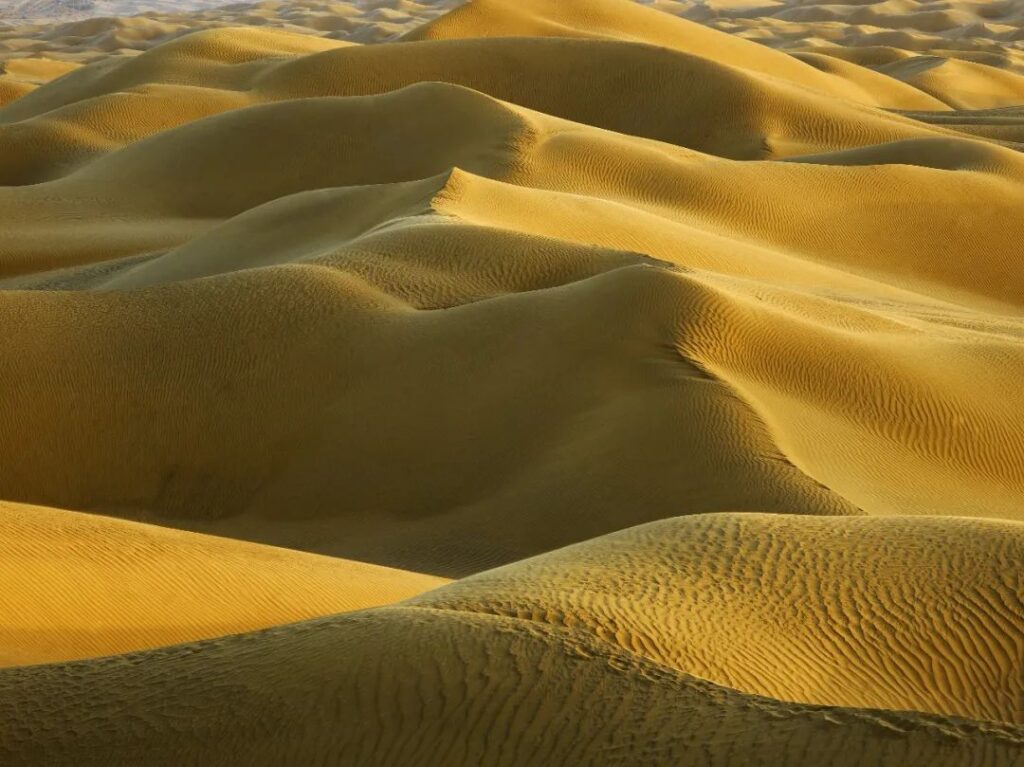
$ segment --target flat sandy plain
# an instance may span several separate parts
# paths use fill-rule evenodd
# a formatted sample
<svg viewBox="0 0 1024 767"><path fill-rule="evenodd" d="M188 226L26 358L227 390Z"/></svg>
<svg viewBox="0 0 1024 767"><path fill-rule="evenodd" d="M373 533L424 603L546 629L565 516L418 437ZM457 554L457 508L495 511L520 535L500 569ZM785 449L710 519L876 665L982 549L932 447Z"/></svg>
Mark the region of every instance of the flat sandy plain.
<svg viewBox="0 0 1024 767"><path fill-rule="evenodd" d="M846 2L553 0L267 2L214 9L211 3L15 0L0 15L0 764L9 765L220 764L469 765L1024 765L1024 9L1019 2Z"/></svg>

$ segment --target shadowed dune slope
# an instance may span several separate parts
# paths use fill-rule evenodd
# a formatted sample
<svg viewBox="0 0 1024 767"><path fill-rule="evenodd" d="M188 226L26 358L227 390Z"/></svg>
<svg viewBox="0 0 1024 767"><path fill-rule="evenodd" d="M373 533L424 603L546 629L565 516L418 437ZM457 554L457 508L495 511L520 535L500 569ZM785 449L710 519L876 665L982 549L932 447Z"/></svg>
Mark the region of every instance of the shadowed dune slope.
<svg viewBox="0 0 1024 767"><path fill-rule="evenodd" d="M721 382L710 379L675 349L677 329L704 288L673 272L636 263L559 287L566 265L547 278L549 288L499 297L441 311L418 311L352 272L313 265L282 266L133 292L22 292L5 294L4 311L24 332L7 337L4 353L22 357L0 420L11 440L1 463L7 492L42 502L135 516L149 509L167 522L433 572L460 574L677 512L683 497L692 511L744 508L850 514L850 504L808 478L779 456L756 415ZM64 372L58 380L41 377L58 359ZM99 440L91 425L98 418L111 425ZM53 411L66 414L59 429L48 426ZM582 263L576 269L600 272L601 265ZM605 270L624 257L608 254Z"/></svg>
<svg viewBox="0 0 1024 767"><path fill-rule="evenodd" d="M933 126L700 57L643 44L612 40L537 38L493 38L350 46L299 36L297 45L284 45L294 37L265 31L218 30L198 33L164 45L135 58L85 67L0 109L0 123L31 126L86 121L99 136L120 144L196 117L201 106L209 113L239 106L238 90L254 101L308 97L370 95L425 81L441 81L463 85L538 111L624 133L652 138L737 159L753 159L835 149L909 137L948 134L945 128ZM573 71L581 86L569 92L544 74L558 70ZM113 105L140 107L139 118L103 120ZM291 54L308 40L324 51L318 55L278 57L285 51ZM239 38L253 41L252 60L237 61ZM158 103L167 122L160 126L148 117ZM520 71L521 77L508 78L508 70ZM707 131L708 123L718 123L718 131Z"/></svg>
<svg viewBox="0 0 1024 767"><path fill-rule="evenodd" d="M672 18L639 4L629 4L614 0L566 0L557 4L541 0L474 0L432 22L422 25L405 36L405 40L446 39L496 37L565 37L606 38L642 42L676 50L732 67L739 67L759 75L787 81L822 93L878 106L909 109L943 109L943 103L914 88L909 88L894 79L863 70L851 77L806 64L798 59L730 35L725 35L681 18Z"/></svg>
<svg viewBox="0 0 1024 767"><path fill-rule="evenodd" d="M441 579L353 562L56 509L2 503L0 513L0 665L34 664L106 655L247 631L267 626L390 603L445 583Z"/></svg>

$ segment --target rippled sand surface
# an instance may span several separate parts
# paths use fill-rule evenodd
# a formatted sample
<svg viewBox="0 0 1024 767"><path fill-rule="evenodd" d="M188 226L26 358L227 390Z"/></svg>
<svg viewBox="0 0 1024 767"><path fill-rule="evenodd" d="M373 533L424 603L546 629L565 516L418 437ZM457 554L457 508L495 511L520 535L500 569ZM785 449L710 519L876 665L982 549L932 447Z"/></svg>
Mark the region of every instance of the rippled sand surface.
<svg viewBox="0 0 1024 767"><path fill-rule="evenodd" d="M18 2L0 12L0 642L0 756L2 764L703 765L1024 765L1024 116L1024 14L1016 3L541 0L278 2L239 4Z"/></svg>

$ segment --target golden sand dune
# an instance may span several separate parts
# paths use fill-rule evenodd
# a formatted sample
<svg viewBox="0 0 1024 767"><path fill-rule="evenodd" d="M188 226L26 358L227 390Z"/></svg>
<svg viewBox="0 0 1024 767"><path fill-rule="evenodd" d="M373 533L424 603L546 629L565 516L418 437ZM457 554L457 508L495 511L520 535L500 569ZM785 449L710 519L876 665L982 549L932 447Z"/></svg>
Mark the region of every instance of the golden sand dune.
<svg viewBox="0 0 1024 767"><path fill-rule="evenodd" d="M0 551L12 552L0 572L0 663L61 662L0 671L0 763L676 764L1024 764L1023 644L1024 356L1024 101L1017 86L1021 17L1007 4L896 2L847 4L585 0L477 0L443 15L444 3L302 1L43 25L18 22L0 32L0 428ZM100 660L93 657L200 639L207 641Z"/></svg>
<svg viewBox="0 0 1024 767"><path fill-rule="evenodd" d="M0 504L0 615L0 665L33 664L113 654L239 632L393 602L444 583L441 579L364 564L56 509L5 503Z"/></svg>
<svg viewBox="0 0 1024 767"><path fill-rule="evenodd" d="M445 587L405 604L192 645L115 658L0 672L0 752L10 761L87 764L176 762L270 764L298 763L460 765L495 764L658 764L761 765L794 764L1018 764L1024 751L1024 732L1018 727L931 715L789 704L715 685L674 668L677 663L732 656L731 670L758 667L777 680L822 677L818 693L1020 714L1019 700L999 699L1004 682L1020 659L1019 595L1004 574L1024 543L1019 526L987 522L812 519L753 514L668 521L598 540ZM957 644L932 644L948 630L945 619L969 621L949 639L968 641L977 664L959 666ZM921 672L951 683L953 699L937 700L940 691L916 687ZM950 562L977 569L963 585L940 575ZM772 550L779 552L778 569L764 566ZM126 726L127 712L144 726ZM948 603L963 588L968 598Z"/></svg>
<svg viewBox="0 0 1024 767"><path fill-rule="evenodd" d="M1021 45L1024 7L1012 0L870 0L855 2L831 2L827 0L808 0L798 3L786 2L752 3L712 0L658 0L657 5L685 17L750 40L792 52L796 58L828 72L849 72L844 62L851 62L903 82L958 110L1018 105L1024 101L1024 49Z"/></svg>
<svg viewBox="0 0 1024 767"><path fill-rule="evenodd" d="M755 414L722 383L710 379L676 351L674 326L685 320L685 305L706 288L670 271L636 264L559 287L571 263L552 274L531 276L533 290L441 311L417 311L350 271L311 265L275 267L142 291L89 293L11 292L4 306L26 331L7 339L3 353L23 357L2 418L13 443L3 452L3 485L18 496L132 516L151 512L174 524L438 573L461 574L685 510L710 511L731 507L814 513L851 513L852 506L784 461ZM521 238L477 238L475 244L503 245L509 251L551 255L551 243ZM97 439L94 420L123 424ZM602 269L579 253L576 273ZM482 289L511 286L499 270ZM62 380L39 378L60 359ZM400 271L407 279L424 272L414 261ZM605 252L605 269L627 257ZM449 295L444 279L424 279ZM60 429L52 425L52 413L63 413ZM370 271L381 256L365 259Z"/></svg>
<svg viewBox="0 0 1024 767"><path fill-rule="evenodd" d="M9 353L25 349L3 420L40 446L29 453L13 442L2 463L9 492L17 499L68 507L218 519L219 533L240 513L280 518L393 514L414 520L413 506L477 520L527 507L545 515L572 499L609 509L585 528L560 524L542 545L511 544L521 533L472 534L471 569L665 516L702 497L701 510L755 509L886 512L1018 516L1024 445L1009 416L1021 407L1012 384L1022 371L1015 244L1022 238L1019 154L965 138L920 138L785 162L740 163L543 116L454 85L427 83L372 97L299 99L229 111L109 153L52 182L0 190L7 223L0 237L9 271L84 264L61 274L21 277L8 287L148 287L146 292L9 292ZM571 466L596 478L569 492L553 467L548 440L529 427L517 443L512 424L539 422L555 432ZM431 562L415 544L415 559L388 558L387 563L438 572L465 573L456 560ZM121 424L98 447L89 425L104 408ZM564 379L567 364L581 373L578 385L561 383L559 399L527 382ZM338 531L354 549L336 549L317 531L316 549L361 558L367 553L346 530ZM743 455L757 476L722 494ZM973 380L1003 381L999 400L976 398ZM693 419L718 426L694 430L691 446L679 442L679 425ZM423 480L381 488L395 465ZM622 472L618 446L626 442L643 468ZM731 457L708 476L708 440ZM899 212L900 227L874 226L880 211ZM290 145L288 173L279 173L274 147ZM850 212L823 229L819 223L842 203ZM59 359L67 385L53 386L48 372ZM465 462L476 465L481 487L464 482ZM169 365L177 370L171 389L158 385ZM471 408L458 382L474 381ZM388 375L396 359L411 379ZM451 469L435 466L439 443ZM269 272L238 271L255 266L288 267ZM361 466L350 476L325 467ZM404 435L406 458L389 435ZM565 285L551 294L519 291ZM283 353L294 375L280 375Z"/></svg>
<svg viewBox="0 0 1024 767"><path fill-rule="evenodd" d="M906 709L1024 723L1024 582L1017 566L1024 558L1024 526L1016 523L931 517L914 520L748 514L717 514L666 520L596 539L475 576L411 600L409 604L506 616L589 633L656 662L742 691L793 701L872 708Z"/></svg>

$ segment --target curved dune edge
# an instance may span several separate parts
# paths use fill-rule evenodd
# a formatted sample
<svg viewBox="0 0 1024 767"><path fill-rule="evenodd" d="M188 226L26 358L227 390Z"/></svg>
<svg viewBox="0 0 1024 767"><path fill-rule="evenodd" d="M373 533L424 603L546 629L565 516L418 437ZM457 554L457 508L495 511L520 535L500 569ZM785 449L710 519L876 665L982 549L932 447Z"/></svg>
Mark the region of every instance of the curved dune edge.
<svg viewBox="0 0 1024 767"><path fill-rule="evenodd" d="M662 665L749 693L804 703L919 711L1024 724L1024 580L1015 565L1024 558L1024 524L945 517L899 518L831 517L725 513L676 518L625 530L467 578L406 601L406 605L499 615L587 633Z"/></svg>
<svg viewBox="0 0 1024 767"><path fill-rule="evenodd" d="M13 762L32 759L50 764L130 763L155 753L191 762L266 764L323 761L344 764L635 764L639 759L659 764L699 758L702 764L775 764L799 758L800 764L1012 764L1024 754L1024 728L909 712L799 705L746 694L707 682L650 659L658 640L631 621L661 628L689 617L686 611L652 614L642 606L681 598L692 584L659 576L686 569L686 548L701 546L683 531L702 524L727 547L738 542L762 549L782 540L757 536L764 524L797 545L779 566L794 583L812 583L821 566L837 564L828 554L804 547L833 537L853 567L864 562L860 551L842 548L850 539L846 525L874 520L792 518L769 515L717 515L699 519L670 520L584 544L445 587L405 605L380 608L233 637L114 658L0 670L0 753ZM905 541L917 530L940 535L910 557L945 568L949 561L941 546L951 538L963 549L972 546L961 527L990 528L989 543L1009 555L994 523L935 520L893 520L891 551L874 552L883 577L864 586L878 596L914 586ZM912 604L892 602L892 613L875 624L896 644L904 638L895 623ZM729 604L710 600L702 617L729 622L740 617ZM892 671L884 657L854 655L865 674ZM980 595L991 581L994 568L977 574ZM587 554L606 559L607 569L594 570ZM718 586L727 595L733 586L728 580ZM769 651L779 639L764 636ZM624 557L633 569L617 570ZM984 542L975 554L992 553Z"/></svg>
<svg viewBox="0 0 1024 767"><path fill-rule="evenodd" d="M235 633L393 602L446 583L443 579L366 564L57 509L0 502L0 666L35 664L115 654Z"/></svg>
<svg viewBox="0 0 1024 767"><path fill-rule="evenodd" d="M550 115L736 159L782 157L921 136L958 135L945 127L914 121L897 114L704 57L627 40L546 38L471 38L356 46L277 32L241 28L206 31L179 38L130 59L104 62L78 70L14 101L0 111L5 139L19 142L22 166L4 169L4 183L15 185L51 180L99 153L196 119L246 105L313 97L374 95L420 82L441 81L465 86ZM589 89L568 93L542 75L553 70L577 70ZM50 139L61 154L41 158L32 138L64 130ZM723 124L716 134L702 129L705 118ZM531 79L507 78L502 72L512 66ZM703 115L699 120L677 120L675 113ZM651 91L648 84L664 80L661 92ZM131 108L130 121L120 116Z"/></svg>
<svg viewBox="0 0 1024 767"><path fill-rule="evenodd" d="M120 516L147 515L164 523L313 550L430 573L460 575L678 512L682 497L692 512L739 508L826 514L857 513L855 508L781 459L755 414L723 384L706 376L675 349L677 331L704 288L682 275L643 263L620 266L622 254L607 254L609 271L562 285L557 271L549 288L510 294L438 311L415 310L365 277L320 265L278 266L132 292L10 292L3 304L25 333L9 336L7 350L23 355L17 385L10 387L3 420L10 435L36 435L2 465L11 492L42 494L53 505L85 506ZM100 413L127 421L99 441L91 423ZM65 373L58 381L38 378L59 359ZM44 427L51 412L67 413L60 432ZM122 411L123 381L133 381L131 409ZM495 273L498 288L516 271ZM707 424L680 434L680 423ZM577 270L600 270L581 258ZM396 276L419 281L416 269ZM406 373L391 376L397 358ZM510 256L523 243L510 238Z"/></svg>
<svg viewBox="0 0 1024 767"><path fill-rule="evenodd" d="M895 109L948 109L946 105L931 94L865 68L831 69L806 63L797 57L779 53L759 44L753 44L736 36L720 34L683 18L674 18L637 3L627 5L615 0L569 0L555 4L540 0L474 0L406 34L404 40L452 39L490 37L561 37L608 38L641 42L676 50L733 67L740 67L757 75L790 82L817 92L865 104Z"/></svg>

